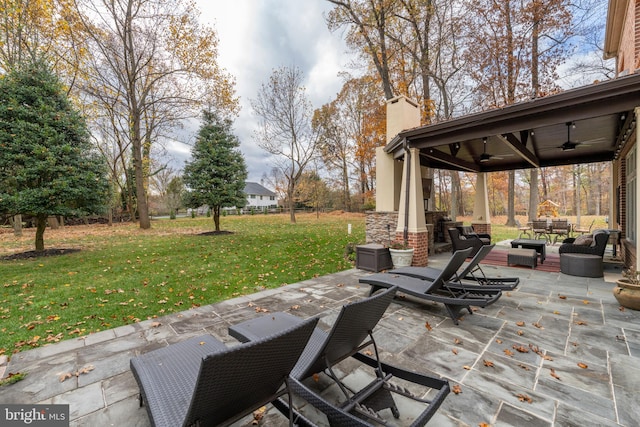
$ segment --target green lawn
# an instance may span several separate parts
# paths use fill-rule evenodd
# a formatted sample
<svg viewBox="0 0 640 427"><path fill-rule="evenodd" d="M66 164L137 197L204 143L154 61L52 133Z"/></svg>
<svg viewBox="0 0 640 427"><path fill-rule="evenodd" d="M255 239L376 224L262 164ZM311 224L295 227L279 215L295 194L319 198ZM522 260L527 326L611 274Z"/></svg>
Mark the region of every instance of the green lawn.
<svg viewBox="0 0 640 427"><path fill-rule="evenodd" d="M298 224L290 224L287 215L260 215L230 216L221 218L222 229L231 234L201 235L213 229L212 218L203 218L154 221L151 230L141 230L134 225L65 227L61 230L46 230L45 248L73 248L81 250L65 255L24 260L0 260L0 354L7 354L191 308L268 288L273 288L353 267L344 256L346 244L364 242L364 216L327 214L320 217L308 214L298 216ZM33 249L33 230L25 229L24 237L17 239L7 229L0 235L0 256ZM352 224L352 235L347 234L348 224Z"/></svg>

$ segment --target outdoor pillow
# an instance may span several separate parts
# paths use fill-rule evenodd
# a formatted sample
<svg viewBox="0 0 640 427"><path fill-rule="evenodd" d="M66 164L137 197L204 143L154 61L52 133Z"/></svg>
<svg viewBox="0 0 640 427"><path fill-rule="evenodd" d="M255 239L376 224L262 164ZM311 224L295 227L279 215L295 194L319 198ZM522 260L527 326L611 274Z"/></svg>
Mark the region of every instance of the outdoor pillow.
<svg viewBox="0 0 640 427"><path fill-rule="evenodd" d="M600 234L603 234L607 233L607 232L603 230L600 230L593 233L593 241L590 246L593 247L597 246L596 245L596 239L595 237Z"/></svg>
<svg viewBox="0 0 640 427"><path fill-rule="evenodd" d="M575 245L587 246L592 244L593 242L593 237L590 235L583 235L576 237L576 238L573 243Z"/></svg>

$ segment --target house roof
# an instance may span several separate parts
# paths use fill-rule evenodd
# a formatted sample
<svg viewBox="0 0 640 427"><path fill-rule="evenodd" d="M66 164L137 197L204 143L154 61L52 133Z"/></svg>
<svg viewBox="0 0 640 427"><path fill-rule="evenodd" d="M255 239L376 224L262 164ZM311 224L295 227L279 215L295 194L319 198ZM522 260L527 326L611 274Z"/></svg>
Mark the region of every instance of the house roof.
<svg viewBox="0 0 640 427"><path fill-rule="evenodd" d="M248 195L255 194L253 195L271 196L275 197L277 195L273 191L269 190L260 184L253 182L245 182L244 192Z"/></svg>
<svg viewBox="0 0 640 427"><path fill-rule="evenodd" d="M624 22L629 0L609 0L604 45L604 59L609 59L617 56L620 48L620 42L622 35Z"/></svg>
<svg viewBox="0 0 640 427"><path fill-rule="evenodd" d="M634 108L640 106L640 73L566 91L556 94L446 121L400 132L385 148L386 152L393 154L395 159L404 158L405 146L419 148L421 165L434 168L476 172L485 172L608 161L617 157L636 125Z"/></svg>

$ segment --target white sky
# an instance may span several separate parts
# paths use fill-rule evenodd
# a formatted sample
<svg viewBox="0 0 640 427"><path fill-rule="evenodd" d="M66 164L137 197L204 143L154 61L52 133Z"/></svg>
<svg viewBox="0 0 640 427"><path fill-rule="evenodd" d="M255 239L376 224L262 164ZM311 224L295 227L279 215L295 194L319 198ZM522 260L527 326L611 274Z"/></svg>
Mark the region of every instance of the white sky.
<svg viewBox="0 0 640 427"><path fill-rule="evenodd" d="M325 0L196 0L202 13L201 20L217 30L219 41L219 64L236 78L236 92L239 97L242 108L234 126L234 132L239 138L249 174L248 181L260 182L263 173L269 173L272 167L267 158L268 154L258 147L253 137L257 122L249 101L256 98L260 85L267 82L273 70L282 66L297 67L302 70L306 79L306 93L314 108L318 108L333 99L342 86L338 73L345 70L349 59L340 32L331 33L327 28L323 14L331 9L331 4ZM169 149L180 169L189 156L190 147L175 142ZM196 133L199 124L194 127Z"/></svg>

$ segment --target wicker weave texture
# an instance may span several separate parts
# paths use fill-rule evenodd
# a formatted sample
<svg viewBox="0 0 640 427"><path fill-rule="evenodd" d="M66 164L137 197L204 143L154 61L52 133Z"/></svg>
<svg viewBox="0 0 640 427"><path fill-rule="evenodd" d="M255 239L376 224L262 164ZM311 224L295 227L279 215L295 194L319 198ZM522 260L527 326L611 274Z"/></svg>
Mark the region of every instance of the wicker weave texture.
<svg viewBox="0 0 640 427"><path fill-rule="evenodd" d="M317 319L309 319L281 332L257 341L228 348L211 336L201 336L142 355L131 360L131 368L138 383L153 426L209 425L216 425L242 417L257 408L275 399L281 394L284 381L298 359L317 323Z"/></svg>

